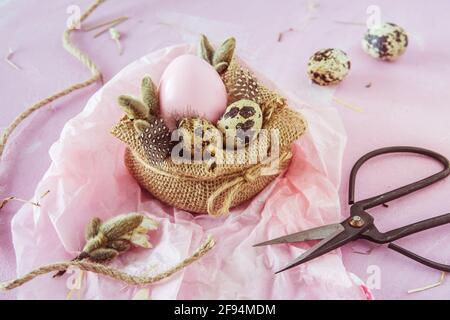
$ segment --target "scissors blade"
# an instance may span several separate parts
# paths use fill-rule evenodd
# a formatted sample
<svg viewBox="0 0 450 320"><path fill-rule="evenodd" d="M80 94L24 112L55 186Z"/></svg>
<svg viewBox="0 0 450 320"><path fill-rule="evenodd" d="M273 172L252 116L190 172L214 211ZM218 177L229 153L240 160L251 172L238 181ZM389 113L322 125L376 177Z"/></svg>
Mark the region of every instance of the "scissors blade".
<svg viewBox="0 0 450 320"><path fill-rule="evenodd" d="M316 258L329 252L350 241L352 237L345 232L345 228L341 225L340 226L341 228L332 233L328 236L305 252L299 257L286 266L282 269L276 272L276 274L292 268L299 265Z"/></svg>
<svg viewBox="0 0 450 320"><path fill-rule="evenodd" d="M341 224L332 224L323 226L307 230L277 238L263 242L253 245L255 247L276 244L291 243L304 241L315 240L321 240L331 235L338 231L342 232L344 228L343 228Z"/></svg>

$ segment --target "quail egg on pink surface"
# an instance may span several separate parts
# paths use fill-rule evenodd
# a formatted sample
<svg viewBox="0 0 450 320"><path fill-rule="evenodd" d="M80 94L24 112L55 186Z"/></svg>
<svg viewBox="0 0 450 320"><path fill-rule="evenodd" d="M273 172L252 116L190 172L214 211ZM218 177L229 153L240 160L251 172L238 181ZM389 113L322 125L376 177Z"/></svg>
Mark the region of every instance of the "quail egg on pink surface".
<svg viewBox="0 0 450 320"><path fill-rule="evenodd" d="M408 37L404 29L397 25L392 23L383 23L385 24L376 25L370 28L366 33L362 41L362 47L364 51L373 57L383 60L391 61L395 60L405 52L408 45Z"/></svg>
<svg viewBox="0 0 450 320"><path fill-rule="evenodd" d="M321 86L325 86L337 84L343 80L347 75L351 67L351 63L350 60L345 52L339 49L333 48L318 50L314 55L310 57L307 70L308 75L313 82Z"/></svg>

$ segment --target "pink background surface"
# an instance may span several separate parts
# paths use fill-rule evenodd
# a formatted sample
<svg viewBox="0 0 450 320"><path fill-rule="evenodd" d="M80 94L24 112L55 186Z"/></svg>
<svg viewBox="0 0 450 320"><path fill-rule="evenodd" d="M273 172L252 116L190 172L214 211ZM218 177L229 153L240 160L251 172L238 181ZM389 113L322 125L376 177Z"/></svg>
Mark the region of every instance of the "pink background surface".
<svg viewBox="0 0 450 320"><path fill-rule="evenodd" d="M450 2L439 1L396 1L395 5L388 1L286 1L281 4L277 1L226 1L121 1L109 0L89 19L88 23L100 22L126 14L132 18L118 28L123 34L124 55L119 57L114 43L106 35L93 41L92 34L77 34L74 38L77 44L97 61L107 80L129 63L151 51L173 44L196 41L199 32L207 33L215 42L233 34L238 39L238 53L252 65L285 89L317 108L333 107L339 110L347 130L348 140L342 171L341 199L343 214L347 215L347 178L352 165L361 155L378 147L403 144L427 147L450 157L450 136L448 128L450 90L447 75L450 71L449 20ZM24 70L18 71L0 62L0 95L2 99L0 127L6 127L19 112L39 99L74 82L87 78L88 73L61 48L60 40L68 15L65 11L72 1L58 1L16 0L0 5L0 54L6 55L9 46L17 52L13 60ZM38 182L50 164L48 148L56 141L65 122L81 111L89 98L100 86L96 85L63 99L36 113L14 134L17 138L5 151L13 154L0 170L7 170L9 174L0 173L0 199L12 195L30 199ZM361 241L342 249L347 269L366 281L374 269L380 273L380 288L373 291L377 299L390 298L449 298L450 281L437 288L408 296L407 290L436 282L440 273L410 261L383 247L374 249L370 255L355 254L351 248L365 251L372 246ZM410 46L404 57L394 63L383 63L372 59L361 51L359 42L366 27L356 24L342 24L335 21L365 22L367 6L374 3L380 7L383 20L396 22L410 33ZM449 179L407 198L390 203L390 209L380 208L372 210L382 231L406 223L448 212L450 207ZM374 160L365 167L359 177L359 197L368 196L419 178L438 168L432 163L415 156ZM310 86L305 76L306 60L316 50L324 47L338 47L347 51L352 61L352 70L348 78L337 88L319 88ZM445 251L450 228L446 226L400 241L405 246L429 257L449 264L450 254ZM14 253L11 246L10 220L21 204L10 203L0 213L0 279L9 279L15 275ZM331 102L334 96L362 108L363 112L357 112ZM278 33L290 28L296 30L285 35L281 43L277 42ZM84 9L91 1L76 1ZM13 298L14 292L0 297Z"/></svg>
<svg viewBox="0 0 450 320"><path fill-rule="evenodd" d="M360 281L353 283L354 276L346 271L339 250L276 276L272 273L300 255L309 244L303 244L254 248L251 244L288 233L338 221L341 217L338 191L341 162L345 148L346 136L336 109L302 107L301 111L308 120L309 131L292 146L294 154L288 171L250 201L232 210L228 216L216 217L205 215L192 215L182 210L174 209L156 200L148 192L143 192L125 166L123 158L125 145L109 133L111 128L123 115L115 99L124 92L138 96L141 79L147 74L157 83L169 63L190 49L195 53L195 47L184 44L157 50L128 65L91 97L82 112L66 123L59 139L50 149L51 166L39 183L34 196L38 198L48 189L52 192L42 200L39 208L25 204L14 216L12 223L12 235L18 274L23 274L41 265L72 258L85 242L81 231L94 214L104 220L120 213L134 211L145 212L161 222L160 228L149 235L154 248L147 250L133 249L109 264L135 274L155 274L173 265L200 245L200 240L210 234L218 245L203 258L168 279L145 287L150 299L334 299L367 299ZM124 288L122 283L89 272L80 287L80 299L132 299L138 288L131 286ZM52 281L48 276L43 276L16 290L18 299L61 299L67 296L69 277ZM291 100L290 106L297 109L300 105Z"/></svg>

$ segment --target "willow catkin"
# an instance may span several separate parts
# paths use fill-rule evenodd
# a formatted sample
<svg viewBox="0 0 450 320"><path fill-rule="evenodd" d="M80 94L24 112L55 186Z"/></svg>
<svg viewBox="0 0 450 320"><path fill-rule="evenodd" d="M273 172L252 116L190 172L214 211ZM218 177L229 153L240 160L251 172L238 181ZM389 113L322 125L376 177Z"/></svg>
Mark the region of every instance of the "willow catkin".
<svg viewBox="0 0 450 320"><path fill-rule="evenodd" d="M11 281L3 283L0 283L0 290L6 291L14 289L19 287L39 276L57 271L62 271L66 270L70 267L75 267L85 271L96 273L113 279L118 280L130 285L145 286L160 281L169 277L198 260L211 250L215 246L215 242L212 236L208 236L207 240L189 257L166 271L154 276L140 276L132 275L114 268L102 264L83 261L76 261L56 263L40 267L21 277Z"/></svg>

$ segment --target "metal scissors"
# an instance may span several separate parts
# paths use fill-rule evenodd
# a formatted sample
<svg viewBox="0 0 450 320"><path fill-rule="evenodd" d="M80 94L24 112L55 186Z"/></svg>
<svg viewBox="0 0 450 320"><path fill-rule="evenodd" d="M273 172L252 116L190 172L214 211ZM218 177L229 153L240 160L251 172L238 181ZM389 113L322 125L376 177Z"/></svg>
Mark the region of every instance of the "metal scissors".
<svg viewBox="0 0 450 320"><path fill-rule="evenodd" d="M421 148L402 146L397 146L378 149L367 154L359 159L355 164L350 175L349 191L350 217L341 223L328 225L288 235L254 245L259 246L317 240L322 240L312 247L277 273L281 272L302 264L325 254L355 240L363 239L380 244L389 244L388 248L427 266L441 271L450 272L450 266L435 262L409 251L393 243L394 241L419 232L450 223L450 213L421 221L383 233L379 231L374 223L374 219L366 210L370 209L407 195L442 180L450 174L450 163L447 158L435 152ZM391 153L412 153L429 157L441 163L443 167L441 171L421 180L373 197L355 202L354 200L356 176L359 169L368 160L377 156Z"/></svg>

